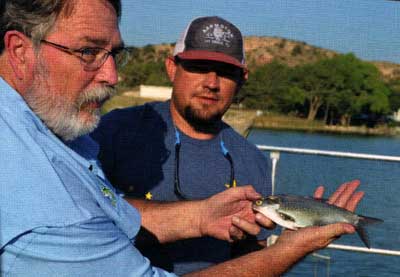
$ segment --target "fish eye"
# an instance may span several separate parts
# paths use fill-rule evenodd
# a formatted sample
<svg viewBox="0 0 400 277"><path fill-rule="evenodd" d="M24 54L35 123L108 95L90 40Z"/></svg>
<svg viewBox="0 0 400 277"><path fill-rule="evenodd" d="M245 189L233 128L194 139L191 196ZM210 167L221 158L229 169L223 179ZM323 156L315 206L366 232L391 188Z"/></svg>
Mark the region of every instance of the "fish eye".
<svg viewBox="0 0 400 277"><path fill-rule="evenodd" d="M263 199L261 199L256 201L255 200L255 204L258 206L261 206L263 203Z"/></svg>

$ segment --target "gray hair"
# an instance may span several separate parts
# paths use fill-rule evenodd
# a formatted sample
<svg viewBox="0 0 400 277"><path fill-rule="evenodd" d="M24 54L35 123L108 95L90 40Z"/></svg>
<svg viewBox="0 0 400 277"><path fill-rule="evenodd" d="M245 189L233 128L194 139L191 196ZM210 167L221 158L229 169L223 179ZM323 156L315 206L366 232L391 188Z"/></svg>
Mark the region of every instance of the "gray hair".
<svg viewBox="0 0 400 277"><path fill-rule="evenodd" d="M72 14L75 2L74 0L0 0L0 55L3 51L5 46L4 43L4 38L7 31L16 30L23 33L32 39L34 45L38 46L40 42L51 30L58 17L62 14L68 16ZM121 15L121 0L103 0L110 2L116 12L119 19Z"/></svg>

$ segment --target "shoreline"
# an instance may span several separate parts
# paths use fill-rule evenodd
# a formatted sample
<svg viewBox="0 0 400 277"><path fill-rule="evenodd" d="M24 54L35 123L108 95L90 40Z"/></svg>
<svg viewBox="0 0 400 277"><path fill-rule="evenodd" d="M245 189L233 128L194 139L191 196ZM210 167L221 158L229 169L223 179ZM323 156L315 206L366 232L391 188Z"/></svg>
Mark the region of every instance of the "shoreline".
<svg viewBox="0 0 400 277"><path fill-rule="evenodd" d="M400 136L400 127L395 127L381 126L374 128L368 128L365 126L351 126L325 125L324 122L317 120L310 122L302 118L286 115L270 114L255 110L241 108L233 104L225 114L223 120L234 128L237 132L246 137L252 128L290 131L324 133L353 135L374 136ZM102 108L102 115L114 109L140 105L148 102L155 101L164 101L167 99L154 99L144 98L125 93L121 93L108 100Z"/></svg>
<svg viewBox="0 0 400 277"><path fill-rule="evenodd" d="M323 133L351 135L372 136L400 136L400 127L388 127L382 126L375 128L369 128L365 126L339 126L335 125L313 126L292 126L276 124L275 122L268 122L270 123L255 121L250 128L262 129L266 129L288 131L308 132L317 133Z"/></svg>
<svg viewBox="0 0 400 277"><path fill-rule="evenodd" d="M235 108L230 108L224 118L224 120L238 132L244 136L247 136L251 129L265 129L287 131L307 132L318 133L324 133L349 135L372 136L400 136L400 127L379 126L374 128L369 128L365 126L350 126L326 125L320 121L314 121L310 122L305 119L290 116L280 115L272 115L264 114L258 115L256 110L247 110Z"/></svg>

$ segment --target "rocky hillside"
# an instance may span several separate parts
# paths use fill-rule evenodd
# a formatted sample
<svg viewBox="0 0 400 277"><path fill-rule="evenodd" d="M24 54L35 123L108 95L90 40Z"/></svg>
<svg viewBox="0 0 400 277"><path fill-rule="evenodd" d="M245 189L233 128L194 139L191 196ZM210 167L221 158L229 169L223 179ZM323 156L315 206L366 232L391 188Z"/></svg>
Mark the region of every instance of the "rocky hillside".
<svg viewBox="0 0 400 277"><path fill-rule="evenodd" d="M328 58L338 54L337 52L330 50L310 45L305 42L276 37L264 37L250 36L245 38L245 49L247 61L250 69L269 62L275 59L280 62L292 66L314 62L322 58ZM173 50L174 44L162 44L158 45L150 45L140 48L135 48L139 51L141 58L159 59L172 54ZM386 79L400 79L400 64L378 61L371 61L380 71L385 78Z"/></svg>
<svg viewBox="0 0 400 277"><path fill-rule="evenodd" d="M305 42L290 40L284 38L272 37L258 37L253 36L245 38L245 51L249 67L258 66L269 62L274 59L282 63L284 63L290 66L294 66L306 63L311 63L317 61L318 59L331 57L337 54L336 52L321 48L309 45Z"/></svg>

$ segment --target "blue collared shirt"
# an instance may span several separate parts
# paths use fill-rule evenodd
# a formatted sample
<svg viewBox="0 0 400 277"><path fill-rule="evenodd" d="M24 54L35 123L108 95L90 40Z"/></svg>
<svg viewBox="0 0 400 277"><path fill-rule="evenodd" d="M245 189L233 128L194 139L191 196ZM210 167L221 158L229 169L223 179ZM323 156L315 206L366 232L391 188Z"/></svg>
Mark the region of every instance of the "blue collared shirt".
<svg viewBox="0 0 400 277"><path fill-rule="evenodd" d="M98 150L97 144L86 135L66 145L53 134L30 109L19 94L0 78L0 249L0 268L1 276L176 276L156 267L152 267L149 262L134 246L135 237L140 227L141 219L139 213L120 196L105 178L96 158Z"/></svg>

